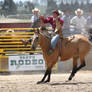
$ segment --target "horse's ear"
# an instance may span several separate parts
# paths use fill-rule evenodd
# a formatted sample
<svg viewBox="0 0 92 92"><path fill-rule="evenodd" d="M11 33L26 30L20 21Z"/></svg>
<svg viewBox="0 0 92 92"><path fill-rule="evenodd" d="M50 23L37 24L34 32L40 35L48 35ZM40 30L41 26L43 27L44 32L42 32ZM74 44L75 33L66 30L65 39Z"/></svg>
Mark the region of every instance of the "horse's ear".
<svg viewBox="0 0 92 92"><path fill-rule="evenodd" d="M34 31L35 33L39 34L40 28L36 28L38 29Z"/></svg>
<svg viewBox="0 0 92 92"><path fill-rule="evenodd" d="M40 33L40 29L38 27L37 33L39 34Z"/></svg>

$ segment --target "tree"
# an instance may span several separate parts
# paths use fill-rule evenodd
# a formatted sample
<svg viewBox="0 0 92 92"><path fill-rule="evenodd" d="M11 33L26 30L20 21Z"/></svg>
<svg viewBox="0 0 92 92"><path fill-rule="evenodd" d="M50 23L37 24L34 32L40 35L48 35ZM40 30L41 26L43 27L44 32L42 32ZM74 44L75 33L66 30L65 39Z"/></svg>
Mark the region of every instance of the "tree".
<svg viewBox="0 0 92 92"><path fill-rule="evenodd" d="M32 13L32 9L34 9L34 4L29 1L27 1L24 6L25 6L25 7L29 13Z"/></svg>
<svg viewBox="0 0 92 92"><path fill-rule="evenodd" d="M2 6L2 10L4 11L4 15L16 14L17 10L17 7L13 0L4 0L4 2Z"/></svg>
<svg viewBox="0 0 92 92"><path fill-rule="evenodd" d="M19 1L18 5L19 7L23 7L23 2L21 1Z"/></svg>

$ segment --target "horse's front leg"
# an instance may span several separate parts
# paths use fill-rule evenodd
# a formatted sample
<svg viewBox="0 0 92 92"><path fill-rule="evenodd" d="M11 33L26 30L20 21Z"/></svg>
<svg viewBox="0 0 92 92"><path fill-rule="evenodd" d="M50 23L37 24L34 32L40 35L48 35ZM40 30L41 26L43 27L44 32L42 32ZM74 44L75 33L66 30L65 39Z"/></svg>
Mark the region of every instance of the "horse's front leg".
<svg viewBox="0 0 92 92"><path fill-rule="evenodd" d="M48 76L46 81L45 80L45 84L47 82L50 82L51 74L51 70L48 71Z"/></svg>
<svg viewBox="0 0 92 92"><path fill-rule="evenodd" d="M52 69L47 69L44 75L44 76L41 81L38 81L37 84L43 83L50 82L51 70ZM47 80L45 81L44 81L47 76L48 76Z"/></svg>

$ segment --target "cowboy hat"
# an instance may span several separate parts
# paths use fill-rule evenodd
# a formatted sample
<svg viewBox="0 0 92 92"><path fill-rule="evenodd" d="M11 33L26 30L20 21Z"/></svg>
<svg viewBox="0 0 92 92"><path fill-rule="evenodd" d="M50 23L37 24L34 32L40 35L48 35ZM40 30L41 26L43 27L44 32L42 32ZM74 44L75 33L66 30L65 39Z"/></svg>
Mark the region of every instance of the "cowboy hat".
<svg viewBox="0 0 92 92"><path fill-rule="evenodd" d="M14 30L10 29L9 29L5 32L10 33L14 33Z"/></svg>
<svg viewBox="0 0 92 92"><path fill-rule="evenodd" d="M55 13L59 16L60 15L58 10L53 10L52 13Z"/></svg>
<svg viewBox="0 0 92 92"><path fill-rule="evenodd" d="M82 9L79 9L75 10L75 12L76 16L79 11L81 15L83 14L83 10Z"/></svg>
<svg viewBox="0 0 92 92"><path fill-rule="evenodd" d="M65 14L60 10L58 10L59 14L61 15Z"/></svg>
<svg viewBox="0 0 92 92"><path fill-rule="evenodd" d="M41 11L37 8L35 8L31 11L34 12L36 11L39 12Z"/></svg>

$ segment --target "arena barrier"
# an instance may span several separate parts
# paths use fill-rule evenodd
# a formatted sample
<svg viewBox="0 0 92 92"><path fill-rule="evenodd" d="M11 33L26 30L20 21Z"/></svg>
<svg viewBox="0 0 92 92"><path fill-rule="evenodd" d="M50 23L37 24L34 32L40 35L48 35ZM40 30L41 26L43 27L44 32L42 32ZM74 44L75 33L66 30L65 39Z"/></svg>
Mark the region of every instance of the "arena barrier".
<svg viewBox="0 0 92 92"><path fill-rule="evenodd" d="M18 31L25 30L38 30L38 28L1 28L0 31L5 31L10 29L13 30L17 30L15 31L20 30Z"/></svg>
<svg viewBox="0 0 92 92"><path fill-rule="evenodd" d="M35 32L22 32L23 29L23 31L26 30L39 30L36 28L2 28L4 29L0 29L0 31L4 31L5 32L1 32L0 35L0 72L5 71L10 71L8 70L9 68L9 63L8 65L9 61L8 63L9 56L14 56L14 54L21 55L27 53L31 53L29 54L34 53L39 53L37 54L41 53L39 54L43 53L41 51L41 47L40 49L39 45L35 51L31 51L31 46L30 42L29 44L25 46L21 40L25 40L25 41L29 39L34 33ZM12 32L8 33L6 31L9 30L14 30L15 32L11 33ZM53 70L57 70L57 63L54 68L53 69ZM20 31L21 29L21 32L17 32L15 31L18 30Z"/></svg>

